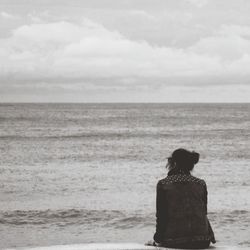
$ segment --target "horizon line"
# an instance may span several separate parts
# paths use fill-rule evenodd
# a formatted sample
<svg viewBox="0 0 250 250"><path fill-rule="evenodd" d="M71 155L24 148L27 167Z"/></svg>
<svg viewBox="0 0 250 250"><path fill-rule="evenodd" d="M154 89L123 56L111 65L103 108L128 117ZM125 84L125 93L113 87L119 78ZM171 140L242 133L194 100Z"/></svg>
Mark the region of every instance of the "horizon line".
<svg viewBox="0 0 250 250"><path fill-rule="evenodd" d="M0 105L3 104L250 104L250 102L1 102L0 100Z"/></svg>

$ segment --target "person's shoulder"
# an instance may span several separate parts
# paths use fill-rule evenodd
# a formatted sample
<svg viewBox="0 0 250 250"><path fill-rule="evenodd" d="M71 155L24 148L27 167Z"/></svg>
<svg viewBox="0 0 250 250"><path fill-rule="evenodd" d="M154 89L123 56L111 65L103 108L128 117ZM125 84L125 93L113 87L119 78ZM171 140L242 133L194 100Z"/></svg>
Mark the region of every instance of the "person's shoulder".
<svg viewBox="0 0 250 250"><path fill-rule="evenodd" d="M206 187L206 183L204 179L199 178L192 175L190 175L190 181L200 184Z"/></svg>
<svg viewBox="0 0 250 250"><path fill-rule="evenodd" d="M171 175L164 178L158 181L157 186L158 187L160 187L169 184L176 183L187 182L199 184L205 187L206 187L206 182L202 179L194 176L192 175L178 174L176 175Z"/></svg>
<svg viewBox="0 0 250 250"><path fill-rule="evenodd" d="M177 178L176 179L177 175L169 175L164 178L159 180L157 184L157 187L166 186L164 185L170 184L174 182L176 182Z"/></svg>
<svg viewBox="0 0 250 250"><path fill-rule="evenodd" d="M165 181L165 180L167 177L164 178L159 180L158 179L157 186L158 187L159 187L163 185Z"/></svg>

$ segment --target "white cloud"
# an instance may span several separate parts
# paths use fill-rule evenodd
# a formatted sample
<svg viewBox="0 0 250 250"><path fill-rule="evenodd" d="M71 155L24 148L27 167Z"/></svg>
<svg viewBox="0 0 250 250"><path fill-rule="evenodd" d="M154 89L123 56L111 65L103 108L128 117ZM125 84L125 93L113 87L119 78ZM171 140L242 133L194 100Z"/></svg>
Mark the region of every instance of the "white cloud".
<svg viewBox="0 0 250 250"><path fill-rule="evenodd" d="M200 39L200 40L188 49L192 52L201 55L207 55L215 58L219 58L224 69L228 74L232 74L232 72L240 74L250 74L250 71L246 69L250 62L248 60L250 53L250 27L243 26L229 25L223 25L214 36L206 37Z"/></svg>
<svg viewBox="0 0 250 250"><path fill-rule="evenodd" d="M208 2L208 0L187 0L185 1L196 6L200 8L207 4Z"/></svg>
<svg viewBox="0 0 250 250"><path fill-rule="evenodd" d="M14 30L9 38L0 38L0 79L16 82L32 81L53 83L66 81L86 84L93 83L100 83L99 79L116 79L116 84L143 84L141 79L152 79L150 83L146 80L144 84L151 85L158 84L153 79L172 79L163 83L173 85L181 78L184 85L191 82L186 79L199 79L200 84L207 81L200 81L201 77L215 77L219 76L229 80L232 76L250 75L249 69L250 61L250 42L245 36L249 31L245 28L224 26L212 37L202 38L194 45L186 49L179 49L171 47L161 47L153 46L144 41L135 41L127 39L118 32L109 30L103 26L90 20L86 19L79 24L64 21L47 23L36 23L22 26ZM239 33L232 32L235 28Z"/></svg>
<svg viewBox="0 0 250 250"><path fill-rule="evenodd" d="M15 19L17 18L13 15L9 13L2 11L0 14L0 16L4 19Z"/></svg>
<svg viewBox="0 0 250 250"><path fill-rule="evenodd" d="M143 19L149 19L151 21L155 21L157 20L156 17L143 10L131 10L128 12L131 16L135 16Z"/></svg>
<svg viewBox="0 0 250 250"><path fill-rule="evenodd" d="M133 96L134 100L147 101L146 97L157 102L157 96L163 100L168 95L168 100L183 100L188 101L194 97L198 100L233 100L248 101L250 88L250 20L247 6L244 1L225 0L221 1L214 0L148 1L129 1L125 4L120 1L109 1L109 5L95 1L82 1L77 7L63 0L66 4L44 3L42 7L32 3L20 5L19 0L15 0L12 6L18 6L15 10L15 16L8 12L0 10L0 101L4 97L16 93L24 96L33 93L34 99L37 93L50 94L52 102L57 90L64 97L70 92L73 97L78 94L80 101L82 95L90 99L94 92L97 99L102 96L101 100L105 99L105 95L109 98L112 91L117 90L112 96L116 101L123 97ZM234 100L230 99L230 93L237 93Z"/></svg>

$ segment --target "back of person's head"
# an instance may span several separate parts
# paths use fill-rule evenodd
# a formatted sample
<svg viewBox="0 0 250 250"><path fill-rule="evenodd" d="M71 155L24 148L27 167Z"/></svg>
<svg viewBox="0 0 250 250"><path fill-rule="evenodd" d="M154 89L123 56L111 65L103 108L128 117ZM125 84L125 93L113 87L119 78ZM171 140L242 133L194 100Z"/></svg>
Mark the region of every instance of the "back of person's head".
<svg viewBox="0 0 250 250"><path fill-rule="evenodd" d="M167 165L170 171L174 169L179 170L185 172L189 172L192 170L193 170L195 164L197 164L199 160L199 153L192 151L193 152L181 148L176 150L172 153L171 157L168 158L168 165Z"/></svg>

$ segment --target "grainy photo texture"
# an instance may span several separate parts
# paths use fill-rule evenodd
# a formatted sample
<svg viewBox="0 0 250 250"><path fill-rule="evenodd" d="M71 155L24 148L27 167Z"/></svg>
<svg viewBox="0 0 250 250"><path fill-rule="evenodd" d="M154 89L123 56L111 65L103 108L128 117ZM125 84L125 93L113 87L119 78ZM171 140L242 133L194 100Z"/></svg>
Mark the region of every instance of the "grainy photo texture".
<svg viewBox="0 0 250 250"><path fill-rule="evenodd" d="M250 1L243 0L0 0L0 249L17 249L74 250L104 249L109 250L139 249L146 250L177 248L233 250L250 249L250 99Z"/></svg>

